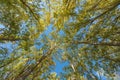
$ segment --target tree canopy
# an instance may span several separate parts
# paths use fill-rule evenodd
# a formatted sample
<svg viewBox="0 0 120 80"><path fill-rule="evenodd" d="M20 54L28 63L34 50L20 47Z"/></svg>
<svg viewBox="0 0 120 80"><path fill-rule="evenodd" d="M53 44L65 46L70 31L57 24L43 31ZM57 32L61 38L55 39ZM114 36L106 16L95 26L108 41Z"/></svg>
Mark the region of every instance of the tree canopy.
<svg viewBox="0 0 120 80"><path fill-rule="evenodd" d="M0 0L0 80L102 80L103 77L108 80L117 80L116 76L118 75L117 72L120 72L120 0ZM64 71L58 76L56 72L52 72L56 64L54 60L58 60L61 62L65 62L69 63L63 68Z"/></svg>

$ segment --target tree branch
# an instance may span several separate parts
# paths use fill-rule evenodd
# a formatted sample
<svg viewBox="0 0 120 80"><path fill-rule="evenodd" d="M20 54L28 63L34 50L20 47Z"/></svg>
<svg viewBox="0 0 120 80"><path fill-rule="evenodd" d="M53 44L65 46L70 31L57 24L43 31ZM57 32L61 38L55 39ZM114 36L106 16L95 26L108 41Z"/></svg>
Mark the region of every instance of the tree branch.
<svg viewBox="0 0 120 80"><path fill-rule="evenodd" d="M39 64L40 66L40 63L44 60L49 56L50 56L52 52L56 47L55 45L54 47L50 49L47 53L40 58L35 66L30 69L29 68L26 73L26 71L24 72L21 73L23 74L19 74L14 80L19 80L20 79L25 80L35 69Z"/></svg>
<svg viewBox="0 0 120 80"><path fill-rule="evenodd" d="M29 40L29 38L27 37L20 37L22 38L18 37L19 38L11 37L6 37L0 36L0 41L14 41L25 40Z"/></svg>
<svg viewBox="0 0 120 80"><path fill-rule="evenodd" d="M96 8L102 0L99 0L96 4L91 7L88 11L90 11Z"/></svg>
<svg viewBox="0 0 120 80"><path fill-rule="evenodd" d="M17 58L13 59L6 63L4 61L5 65L4 63L1 67L0 65L0 68L2 68L10 64L19 58L18 56Z"/></svg>
<svg viewBox="0 0 120 80"><path fill-rule="evenodd" d="M119 0L117 1L116 1L114 6L111 7L107 10L101 14L92 19L91 22L95 21L97 19L105 14L110 11L117 7L120 3L120 0Z"/></svg>
<svg viewBox="0 0 120 80"><path fill-rule="evenodd" d="M39 24L40 24L38 17L35 15L33 11L30 7L31 6L29 6L22 0L20 0L29 10L32 14L35 19L36 19Z"/></svg>
<svg viewBox="0 0 120 80"><path fill-rule="evenodd" d="M104 58L115 62L118 63L120 62L120 59L118 58L112 58L109 56L105 56Z"/></svg>
<svg viewBox="0 0 120 80"><path fill-rule="evenodd" d="M96 42L92 42L84 41L85 42L79 41L74 41L71 43L80 44L84 44L95 45L108 46L120 46L120 42L112 43L114 42L106 43L101 42L101 43Z"/></svg>

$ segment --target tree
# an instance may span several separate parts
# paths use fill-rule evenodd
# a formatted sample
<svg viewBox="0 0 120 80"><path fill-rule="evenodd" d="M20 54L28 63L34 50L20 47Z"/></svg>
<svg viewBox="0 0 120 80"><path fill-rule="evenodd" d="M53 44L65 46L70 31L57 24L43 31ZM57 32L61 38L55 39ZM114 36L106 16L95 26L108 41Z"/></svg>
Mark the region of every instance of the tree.
<svg viewBox="0 0 120 80"><path fill-rule="evenodd" d="M119 16L120 10L120 0L8 0L10 1L0 0L0 24L4 26L0 28L0 71L1 71L0 75L0 79L5 80L47 80L45 79L52 80L66 79L70 80L74 79L79 80L83 80L87 79L94 80L98 80L101 78L98 76L114 78L114 74L119 70L120 66L120 26L119 28L120 22L120 14ZM55 65L54 58L55 58L61 61L67 61L69 64L66 66L64 68L65 73L57 76L56 73L51 73L51 68L50 67ZM8 51L12 48L6 48L5 45L9 45L10 42L14 47L11 52ZM101 72L104 75L100 75Z"/></svg>

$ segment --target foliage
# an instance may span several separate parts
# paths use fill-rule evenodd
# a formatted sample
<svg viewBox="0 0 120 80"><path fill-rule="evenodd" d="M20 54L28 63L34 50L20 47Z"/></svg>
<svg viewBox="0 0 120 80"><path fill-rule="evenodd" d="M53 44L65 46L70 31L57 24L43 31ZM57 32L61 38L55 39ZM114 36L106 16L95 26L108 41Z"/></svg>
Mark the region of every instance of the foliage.
<svg viewBox="0 0 120 80"><path fill-rule="evenodd" d="M100 77L105 77L111 79L115 77L115 73L119 71L120 67L120 25L120 0L0 0L0 24L4 27L0 27L0 80L61 80L74 80L72 79L81 80L87 80L85 79L94 80L98 80L102 78ZM64 71L61 75L57 75L55 72L51 72L52 69L51 66L55 66L54 58L59 60L62 62L67 61L69 64L64 67ZM4 47L11 44L14 47ZM11 52L8 50L12 49Z"/></svg>

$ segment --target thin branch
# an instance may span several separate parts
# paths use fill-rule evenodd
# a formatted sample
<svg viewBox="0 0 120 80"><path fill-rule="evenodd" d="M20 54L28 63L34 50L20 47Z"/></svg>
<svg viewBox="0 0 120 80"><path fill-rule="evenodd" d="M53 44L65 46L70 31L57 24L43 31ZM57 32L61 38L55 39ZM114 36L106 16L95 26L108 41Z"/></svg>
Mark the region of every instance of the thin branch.
<svg viewBox="0 0 120 80"><path fill-rule="evenodd" d="M110 56L104 56L104 58L115 62L118 63L120 62L120 59L118 58L110 58Z"/></svg>
<svg viewBox="0 0 120 80"><path fill-rule="evenodd" d="M30 7L31 6L29 6L22 0L20 0L29 10L32 14L35 19L36 19L39 24L40 24L38 17L35 15L33 11Z"/></svg>
<svg viewBox="0 0 120 80"><path fill-rule="evenodd" d="M87 24L91 24L96 20L102 16L116 8L119 4L120 6L120 0L118 1L116 1L114 6L113 4L113 6L109 8L105 11L97 16L91 19L86 20L83 24L82 22L82 26L86 26Z"/></svg>
<svg viewBox="0 0 120 80"><path fill-rule="evenodd" d="M114 42L107 43L103 42L105 43L101 42L101 43L96 42L92 42L84 41L85 42L79 41L74 41L71 43L80 44L84 44L95 45L108 46L120 46L120 42L118 42L114 43Z"/></svg>
<svg viewBox="0 0 120 80"><path fill-rule="evenodd" d="M15 41L24 40L28 40L28 38L17 38L5 37L0 37L0 41Z"/></svg>
<svg viewBox="0 0 120 80"><path fill-rule="evenodd" d="M10 64L18 59L19 57L16 58L11 60L8 61L10 62L5 63L4 61L5 65L4 63L1 67L0 65L0 68L2 68L9 65Z"/></svg>
<svg viewBox="0 0 120 80"><path fill-rule="evenodd" d="M94 18L92 18L94 19L90 21L93 22L94 21L105 14L110 11L117 7L120 3L120 1L115 2L116 4L115 5L111 7L107 10L101 14L97 16Z"/></svg>
<svg viewBox="0 0 120 80"><path fill-rule="evenodd" d="M102 0L99 0L96 4L91 7L88 11L92 11L91 10L96 8Z"/></svg>

